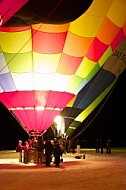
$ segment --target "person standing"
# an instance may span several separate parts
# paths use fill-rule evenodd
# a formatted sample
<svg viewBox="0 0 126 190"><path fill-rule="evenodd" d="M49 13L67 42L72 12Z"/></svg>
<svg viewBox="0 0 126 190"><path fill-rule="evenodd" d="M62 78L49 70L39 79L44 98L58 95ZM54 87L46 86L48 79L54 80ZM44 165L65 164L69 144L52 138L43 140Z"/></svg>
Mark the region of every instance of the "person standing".
<svg viewBox="0 0 126 190"><path fill-rule="evenodd" d="M103 143L101 139L99 140L99 144L101 151L102 154L103 152Z"/></svg>
<svg viewBox="0 0 126 190"><path fill-rule="evenodd" d="M50 140L47 140L45 144L45 148L44 146L45 150L46 160L46 167L50 167L50 162L51 164L53 150L53 146Z"/></svg>
<svg viewBox="0 0 126 190"><path fill-rule="evenodd" d="M19 162L22 162L22 149L23 151L22 141L20 139L18 142L17 148L16 146L17 152L19 152Z"/></svg>
<svg viewBox="0 0 126 190"><path fill-rule="evenodd" d="M44 149L44 144L42 140L43 139L39 139L38 141L37 150L38 152L37 161L38 165L40 162L42 165L42 161Z"/></svg>
<svg viewBox="0 0 126 190"><path fill-rule="evenodd" d="M24 146L24 163L27 164L28 160L28 156L29 146L27 141L25 141Z"/></svg>
<svg viewBox="0 0 126 190"><path fill-rule="evenodd" d="M29 137L28 142L29 149L30 148L32 148L32 141Z"/></svg>
<svg viewBox="0 0 126 190"><path fill-rule="evenodd" d="M68 142L68 153L72 153L72 141L70 139Z"/></svg>
<svg viewBox="0 0 126 190"><path fill-rule="evenodd" d="M75 151L76 145L74 140L72 140L72 152L74 155Z"/></svg>
<svg viewBox="0 0 126 190"><path fill-rule="evenodd" d="M109 138L106 143L106 152L107 154L111 154L111 140Z"/></svg>
<svg viewBox="0 0 126 190"><path fill-rule="evenodd" d="M96 153L99 153L99 140L97 138L95 142Z"/></svg>
<svg viewBox="0 0 126 190"><path fill-rule="evenodd" d="M57 142L56 141L54 148L53 155L54 153L55 162L55 166L58 167L59 167L60 161L60 156L62 156L62 152L60 144Z"/></svg>

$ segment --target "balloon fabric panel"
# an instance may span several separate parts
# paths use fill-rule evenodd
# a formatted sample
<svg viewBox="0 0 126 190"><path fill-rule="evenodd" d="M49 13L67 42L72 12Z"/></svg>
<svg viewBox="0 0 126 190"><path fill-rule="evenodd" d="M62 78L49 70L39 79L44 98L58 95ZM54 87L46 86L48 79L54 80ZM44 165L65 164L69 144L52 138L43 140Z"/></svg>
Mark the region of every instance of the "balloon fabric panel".
<svg viewBox="0 0 126 190"><path fill-rule="evenodd" d="M103 42L108 45L110 45L113 40L119 31L120 29L120 27L116 26L113 22L106 17L103 22L102 25L97 34L97 38L102 42ZM109 31L109 35L105 35L108 33Z"/></svg>
<svg viewBox="0 0 126 190"><path fill-rule="evenodd" d="M66 36L66 32L62 33L47 33L36 31L36 34L33 30L33 51L41 53L46 53L50 54L55 53L60 53L62 51L64 44Z"/></svg>
<svg viewBox="0 0 126 190"><path fill-rule="evenodd" d="M88 58L93 61L97 62L106 50L108 46L100 41L96 38L93 40L93 42L90 47L86 55L87 57Z"/></svg>
<svg viewBox="0 0 126 190"><path fill-rule="evenodd" d="M61 60L60 58L58 69L57 71L62 74L68 74L72 75L70 74L75 74L76 72L76 71L81 63L82 59L82 57L79 57L69 56L63 53L62 52Z"/></svg>
<svg viewBox="0 0 126 190"><path fill-rule="evenodd" d="M64 46L63 52L66 54L73 56L80 57L86 56L85 55L93 40L92 36L91 38L87 38L85 37L76 35L72 33L68 32Z"/></svg>

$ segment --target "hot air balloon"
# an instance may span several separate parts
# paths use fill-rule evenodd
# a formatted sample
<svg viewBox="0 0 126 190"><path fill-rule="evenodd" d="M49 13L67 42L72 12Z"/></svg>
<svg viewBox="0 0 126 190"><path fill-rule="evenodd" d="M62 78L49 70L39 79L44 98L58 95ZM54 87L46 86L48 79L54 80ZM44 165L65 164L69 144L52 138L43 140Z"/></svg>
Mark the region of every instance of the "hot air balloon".
<svg viewBox="0 0 126 190"><path fill-rule="evenodd" d="M104 2L97 0L92 1L72 0L68 2L67 0L61 1L53 1L50 3L47 1L40 1L30 0L6 22L4 23L4 17L2 18L4 24L0 27L0 100L15 116L21 123L23 127L28 133L33 130L43 133L50 127L57 115L63 116L66 125L64 130L68 135L80 125L85 119L96 107L108 93L116 82L119 76L126 67L126 6L126 2L122 0L108 0ZM121 14L116 14L118 10Z"/></svg>

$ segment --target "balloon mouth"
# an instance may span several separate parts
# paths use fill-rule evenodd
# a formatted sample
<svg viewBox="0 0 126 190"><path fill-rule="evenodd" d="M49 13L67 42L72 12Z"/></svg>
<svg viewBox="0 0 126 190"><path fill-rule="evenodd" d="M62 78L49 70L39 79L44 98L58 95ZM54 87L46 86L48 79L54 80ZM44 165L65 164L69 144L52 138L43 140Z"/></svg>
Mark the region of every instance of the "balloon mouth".
<svg viewBox="0 0 126 190"><path fill-rule="evenodd" d="M28 133L30 137L31 136L36 136L34 137L42 136L42 133L37 130L32 130Z"/></svg>
<svg viewBox="0 0 126 190"><path fill-rule="evenodd" d="M47 130L45 130L42 132L41 132L37 130L32 130L28 132L29 137L42 137L43 135Z"/></svg>

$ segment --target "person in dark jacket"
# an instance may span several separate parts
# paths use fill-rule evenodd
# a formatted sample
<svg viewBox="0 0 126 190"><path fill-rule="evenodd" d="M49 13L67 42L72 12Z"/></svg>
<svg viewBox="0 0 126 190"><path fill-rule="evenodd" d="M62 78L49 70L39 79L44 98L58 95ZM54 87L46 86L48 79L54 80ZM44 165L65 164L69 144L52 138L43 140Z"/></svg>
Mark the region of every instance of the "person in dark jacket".
<svg viewBox="0 0 126 190"><path fill-rule="evenodd" d="M42 165L42 161L44 150L44 144L41 138L40 140L39 138L37 147L38 153L37 161L38 165L40 162Z"/></svg>
<svg viewBox="0 0 126 190"><path fill-rule="evenodd" d="M49 140L45 143L45 147L43 148L45 148L46 162L46 167L49 167L52 159L53 147L53 146L50 140Z"/></svg>
<svg viewBox="0 0 126 190"><path fill-rule="evenodd" d="M55 162L55 166L58 167L59 167L60 161L60 157L62 154L61 146L60 146L58 142L56 142L54 147L54 151L53 152L55 160L54 160Z"/></svg>

